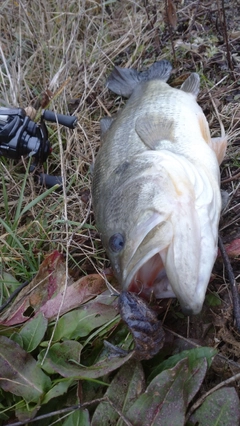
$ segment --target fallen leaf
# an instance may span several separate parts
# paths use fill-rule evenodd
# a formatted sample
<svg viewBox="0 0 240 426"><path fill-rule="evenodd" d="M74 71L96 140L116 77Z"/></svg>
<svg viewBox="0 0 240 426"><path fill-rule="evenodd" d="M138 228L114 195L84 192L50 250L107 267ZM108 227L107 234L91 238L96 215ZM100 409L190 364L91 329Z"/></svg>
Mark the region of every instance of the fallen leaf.
<svg viewBox="0 0 240 426"><path fill-rule="evenodd" d="M58 314L62 315L67 312L77 307L100 294L106 289L105 281L100 275L96 274L89 275L81 278L73 284L71 279L68 280L68 285L66 289L63 303L62 300L66 283L66 270L63 257L59 252L55 251L47 256L40 266L38 273L30 283L22 289L14 301L8 309L4 311L0 317L0 324L7 326L20 324L30 320L40 312L48 319L54 319Z"/></svg>
<svg viewBox="0 0 240 426"><path fill-rule="evenodd" d="M86 367L81 365L77 366L70 362L68 368L65 366L64 373L61 365L58 361L56 357L54 361L50 360L50 363L55 370L57 372L64 377L79 379L86 379L84 380L96 379L112 372L120 367L124 364L132 357L133 353L132 352L124 357L111 357L113 358L108 357L96 363L89 367Z"/></svg>
<svg viewBox="0 0 240 426"><path fill-rule="evenodd" d="M240 240L239 238L234 240L229 244L227 244L225 245L225 249L229 257L236 257L240 256Z"/></svg>
<svg viewBox="0 0 240 426"><path fill-rule="evenodd" d="M46 404L52 399L60 396L66 393L73 382L73 379L64 379L66 380L62 381L59 382L50 389L46 394L41 402L42 406L44 404Z"/></svg>
<svg viewBox="0 0 240 426"><path fill-rule="evenodd" d="M207 366L207 362L205 358L196 361L192 367L189 366L189 361L185 358L172 368L164 371L155 377L149 385L146 390L133 404L126 414L129 421L135 426L155 426L159 425L170 426L174 425L181 426L185 425L185 415L187 407L189 403L199 389L205 376Z"/></svg>
<svg viewBox="0 0 240 426"><path fill-rule="evenodd" d="M95 297L106 289L106 285L104 279L100 275L96 274L90 274L92 275L85 276L81 278L77 281L67 287L63 303L61 307L60 316L67 312L77 307L91 299ZM62 301L62 291L57 296L47 301L40 309L46 318L51 319L56 317L60 308Z"/></svg>
<svg viewBox="0 0 240 426"><path fill-rule="evenodd" d="M33 357L24 350L16 343L4 336L0 336L0 387L6 391L22 397L27 402L38 402L40 398L50 388L51 382L49 378L41 369L37 364Z"/></svg>
<svg viewBox="0 0 240 426"><path fill-rule="evenodd" d="M65 342L59 343L54 344L49 350L46 360L46 364L51 366L55 372L59 372L63 377L69 377L69 370L73 369L75 375L80 361L81 349L82 351L82 346L79 342L72 340L66 340Z"/></svg>
<svg viewBox="0 0 240 426"><path fill-rule="evenodd" d="M170 24L174 29L177 27L177 20L176 7L173 1L174 0L167 0L166 11L165 10L166 15L165 18L166 22Z"/></svg>
<svg viewBox="0 0 240 426"><path fill-rule="evenodd" d="M112 381L105 395L110 399L114 406L124 414L145 389L145 384L143 368L139 362L135 360L131 360L123 365ZM112 405L111 405L106 401L99 404L94 413L91 425L94 426L104 426L109 424L113 425L115 424L122 425L122 423L117 423L119 415Z"/></svg>
<svg viewBox="0 0 240 426"><path fill-rule="evenodd" d="M33 315L37 313L42 305L62 288L65 282L65 267L63 263L63 257L59 252L55 251L48 256L47 256L40 266L38 273L30 283L22 289L14 301L8 309L4 311L0 318L0 323L7 326L23 323L30 319Z"/></svg>
<svg viewBox="0 0 240 426"><path fill-rule="evenodd" d="M185 358L188 358L189 366L191 368L196 364L194 363L206 358L208 366L209 368L214 357L217 353L216 349L209 347L199 347L188 350L184 350L177 354L170 357L164 361L154 368L153 368L152 372L149 376L148 381L149 382L155 378L159 374L163 371L172 368L180 361Z"/></svg>
<svg viewBox="0 0 240 426"><path fill-rule="evenodd" d="M114 306L108 305L94 301L95 302L90 302L73 311L67 313L60 318L57 324L54 335L54 340L58 341L62 339L73 339L86 336L94 329L114 319L117 314L117 310Z"/></svg>
<svg viewBox="0 0 240 426"><path fill-rule="evenodd" d="M214 392L208 396L202 404L190 418L190 421L199 426L211 425L212 426L238 426L240 423L240 405L238 395L234 387L225 387Z"/></svg>

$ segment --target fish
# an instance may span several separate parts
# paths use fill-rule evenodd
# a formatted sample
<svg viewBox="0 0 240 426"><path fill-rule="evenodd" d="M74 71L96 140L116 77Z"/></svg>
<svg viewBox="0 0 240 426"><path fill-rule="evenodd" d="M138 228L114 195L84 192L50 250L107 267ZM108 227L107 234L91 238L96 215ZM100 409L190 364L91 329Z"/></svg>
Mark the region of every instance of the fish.
<svg viewBox="0 0 240 426"><path fill-rule="evenodd" d="M187 315L197 314L201 312L214 263L217 255L218 231L221 208L220 177L219 167L224 157L227 144L227 137L224 130L219 138L211 138L208 122L196 99L200 89L199 74L192 72L179 88L173 88L167 82L173 69L169 61L162 60L152 64L147 71L139 71L115 66L105 85L113 92L128 99L122 109L115 116L103 118L100 123L101 131L101 143L93 169L92 188L93 210L98 231L115 275L123 291L135 293L148 300L154 295L157 299L177 297L183 312Z"/></svg>

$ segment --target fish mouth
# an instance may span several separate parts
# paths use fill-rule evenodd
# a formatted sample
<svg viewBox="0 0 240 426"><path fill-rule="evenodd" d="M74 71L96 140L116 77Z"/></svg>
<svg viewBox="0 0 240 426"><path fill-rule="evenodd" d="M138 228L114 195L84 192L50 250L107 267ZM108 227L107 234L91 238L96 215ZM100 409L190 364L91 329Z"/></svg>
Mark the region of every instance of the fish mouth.
<svg viewBox="0 0 240 426"><path fill-rule="evenodd" d="M183 312L187 315L197 314L201 311L205 296L206 288L211 274L212 266L211 251L207 250L207 241L202 248L201 241L204 240L197 235L192 235L191 242L186 238L184 243L181 234L177 237L170 220L160 221L155 217L155 226L148 227L148 232L142 233L142 238L136 237L134 248L129 246L122 261L122 272L121 281L123 290L135 293L148 300L154 295L157 299L177 297L180 303ZM205 258L200 254L203 251ZM210 257L210 261L206 258Z"/></svg>
<svg viewBox="0 0 240 426"><path fill-rule="evenodd" d="M131 250L127 250L125 259L127 260L123 269L122 280L122 286L124 290L136 293L149 300L153 292L156 298L176 297L171 287L165 270L164 261L165 260L167 251L172 239L173 233L172 227L169 221L162 221L162 218L155 213L148 221L148 227L146 222L140 226L145 230L145 233L140 233L142 236L141 240L135 241L135 248L131 251L132 255L129 255Z"/></svg>
<svg viewBox="0 0 240 426"><path fill-rule="evenodd" d="M195 298L188 298L188 294L180 294L177 290L178 285L176 282L171 284L168 277L163 260L166 256L167 248L159 251L157 247L152 251L133 267L128 274L123 284L124 290L135 293L149 301L153 295L156 299L173 298L178 298L183 313L188 316L200 313L204 299L203 297ZM190 294L192 289L189 286L189 292ZM197 287L196 292L197 294Z"/></svg>
<svg viewBox="0 0 240 426"><path fill-rule="evenodd" d="M150 299L152 294L157 298L165 298L176 297L169 282L165 269L162 258L161 254L157 248L155 250L143 258L141 262L139 261L132 270L131 270L123 284L123 288L131 292L136 293L148 300Z"/></svg>

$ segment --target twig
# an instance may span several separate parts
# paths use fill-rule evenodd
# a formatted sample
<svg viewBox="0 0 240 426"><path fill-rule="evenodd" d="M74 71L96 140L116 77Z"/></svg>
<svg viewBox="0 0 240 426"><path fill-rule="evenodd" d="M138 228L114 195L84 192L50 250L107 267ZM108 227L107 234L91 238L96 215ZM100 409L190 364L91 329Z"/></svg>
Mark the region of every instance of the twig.
<svg viewBox="0 0 240 426"><path fill-rule="evenodd" d="M225 9L224 0L222 0L222 9L223 23L224 35L226 47L227 54L227 58L229 69L231 70L233 78L234 78L233 70L234 70L231 57L229 43L227 29L226 17L225 13Z"/></svg>
<svg viewBox="0 0 240 426"><path fill-rule="evenodd" d="M235 278L233 270L223 243L221 238L219 235L219 239L218 241L219 247L223 260L225 267L227 271L233 299L233 305L234 317L236 321L236 327L239 332L240 330L240 309L239 296Z"/></svg>
<svg viewBox="0 0 240 426"><path fill-rule="evenodd" d="M168 0L165 0L165 9L166 19L169 31L170 38L172 50L173 58L174 58L174 62L176 65L176 56L174 44L173 39L173 33L171 23L169 19L168 12Z"/></svg>
<svg viewBox="0 0 240 426"><path fill-rule="evenodd" d="M83 409L93 404L104 402L108 402L111 406L117 413L121 418L122 421L128 426L133 426L123 414L107 396L104 396L104 397L85 402L86 403L76 405L62 409L38 416L33 419L24 421L22 423L21 421L9 424L7 425L10 426L22 426L41 420L46 419L53 416L67 413L71 411L75 411L79 409Z"/></svg>
<svg viewBox="0 0 240 426"><path fill-rule="evenodd" d="M69 248L72 240L72 236L69 236L69 229L68 216L67 203L68 197L67 199L66 184L66 175L64 159L63 147L62 140L60 132L59 125L57 127L60 154L61 164L61 168L62 186L63 192L64 210L65 228L66 242L65 265L66 275L64 287L62 294L62 298L61 301L54 326L51 334L46 351L41 362L43 366L46 359L53 340L54 336L60 316L62 307L65 299L68 283L68 278L69 274L68 272L69 252Z"/></svg>
<svg viewBox="0 0 240 426"><path fill-rule="evenodd" d="M187 33L191 36L191 32L197 16L199 8L200 0L197 1L197 2L195 11L191 19L190 24L186 32Z"/></svg>
<svg viewBox="0 0 240 426"><path fill-rule="evenodd" d="M240 373L237 373L237 374L222 382L217 385L213 388L207 392L196 401L190 409L186 416L185 422L187 422L190 417L195 410L200 406L201 406L205 399L210 395L219 389L239 379L240 379Z"/></svg>
<svg viewBox="0 0 240 426"><path fill-rule="evenodd" d="M51 417L55 415L64 414L68 412L77 410L78 409L83 408L79 405L74 405L76 406L73 406L58 410L53 412L38 416L33 419L22 422L21 421L9 424L7 425L10 426L21 426L38 421L39 420L45 419Z"/></svg>
<svg viewBox="0 0 240 426"><path fill-rule="evenodd" d="M228 183L233 181L234 180L238 179L240 176L240 172L238 169L231 177L223 179L222 181L221 179L221 183Z"/></svg>

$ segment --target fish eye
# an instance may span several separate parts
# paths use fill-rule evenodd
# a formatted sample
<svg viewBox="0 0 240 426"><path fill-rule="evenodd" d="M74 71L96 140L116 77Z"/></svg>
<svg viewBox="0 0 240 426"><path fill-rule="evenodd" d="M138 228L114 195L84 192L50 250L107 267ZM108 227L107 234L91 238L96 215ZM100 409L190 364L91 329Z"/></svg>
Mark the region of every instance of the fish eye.
<svg viewBox="0 0 240 426"><path fill-rule="evenodd" d="M125 243L125 239L123 235L120 233L116 233L111 236L109 240L109 246L112 251L116 253L120 252L123 248Z"/></svg>

